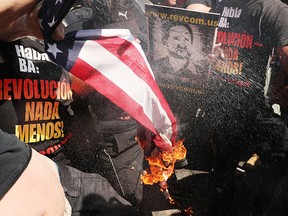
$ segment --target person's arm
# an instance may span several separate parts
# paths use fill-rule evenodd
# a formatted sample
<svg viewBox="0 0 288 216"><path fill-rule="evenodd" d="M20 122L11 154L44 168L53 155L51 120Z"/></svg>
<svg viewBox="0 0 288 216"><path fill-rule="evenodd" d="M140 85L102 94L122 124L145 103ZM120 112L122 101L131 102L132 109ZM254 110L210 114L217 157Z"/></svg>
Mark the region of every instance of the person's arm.
<svg viewBox="0 0 288 216"><path fill-rule="evenodd" d="M38 8L34 8L30 11L24 15L12 21L9 25L4 28L1 29L0 34L0 40L5 41L13 41L24 37L29 36L35 37L39 39L43 39L42 33L40 27L38 20L38 12L40 8L41 7L36 7Z"/></svg>
<svg viewBox="0 0 288 216"><path fill-rule="evenodd" d="M186 9L194 11L207 12L209 12L211 8L212 7L207 6L203 4L195 3L191 4L186 7Z"/></svg>
<svg viewBox="0 0 288 216"><path fill-rule="evenodd" d="M186 5L186 9L194 11L207 12L209 12L211 8L212 4L211 0L187 0Z"/></svg>
<svg viewBox="0 0 288 216"><path fill-rule="evenodd" d="M16 7L6 4L6 6L0 6L0 41L13 41L27 36L31 36L39 39L43 39L43 37L38 18L38 13L41 7L41 5L36 6L38 1L24 0L28 3L25 8L24 4L21 8L22 0L20 6ZM52 36L54 40L62 40L64 37L64 27L61 23L56 29ZM7 15L6 18L5 14L14 12L12 11L16 11L14 15ZM8 7L9 5L12 7L9 10ZM17 0L12 2L18 2ZM3 22L4 19L7 22Z"/></svg>
<svg viewBox="0 0 288 216"><path fill-rule="evenodd" d="M38 0L7 0L5 1L1 1L0 8L0 29L2 30L6 28L15 20L19 18L30 11L33 7L35 5L40 1Z"/></svg>
<svg viewBox="0 0 288 216"><path fill-rule="evenodd" d="M280 62L280 67L281 65L282 70L286 71L288 74L288 44L285 46L280 46L275 49L277 50L275 50Z"/></svg>
<svg viewBox="0 0 288 216"><path fill-rule="evenodd" d="M65 201L65 197L64 192L59 180L58 171L56 167L54 162L42 155L33 150L32 151L32 157L27 167L17 181L3 197L0 201L0 215L11 216L63 216L64 212Z"/></svg>
<svg viewBox="0 0 288 216"><path fill-rule="evenodd" d="M273 103L275 103L279 104L286 109L288 108L288 84L286 80L287 80L288 74L288 46L280 46L275 49L276 55L277 53L277 58L280 63L276 68L274 81L272 85L272 99Z"/></svg>
<svg viewBox="0 0 288 216"><path fill-rule="evenodd" d="M88 84L84 81L80 79L72 74L71 75L71 83L73 94L74 94L80 97L80 98L84 98L88 96L88 95L94 91L96 90L93 88Z"/></svg>

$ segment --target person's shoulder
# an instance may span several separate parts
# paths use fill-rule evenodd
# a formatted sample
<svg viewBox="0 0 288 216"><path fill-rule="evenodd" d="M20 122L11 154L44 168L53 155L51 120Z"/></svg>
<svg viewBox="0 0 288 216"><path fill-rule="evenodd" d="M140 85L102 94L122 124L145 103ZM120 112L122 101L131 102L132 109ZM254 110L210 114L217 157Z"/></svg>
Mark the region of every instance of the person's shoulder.
<svg viewBox="0 0 288 216"><path fill-rule="evenodd" d="M272 27L278 26L279 22L283 23L287 23L286 18L288 14L288 5L279 0L268 0L270 1L262 0L249 0L247 3L247 8L248 14L252 14L252 15L260 20L262 24L270 25Z"/></svg>
<svg viewBox="0 0 288 216"><path fill-rule="evenodd" d="M187 6L191 5L192 4L202 4L208 7L211 7L212 5L212 1L214 0L187 0L185 4Z"/></svg>
<svg viewBox="0 0 288 216"><path fill-rule="evenodd" d="M25 170L31 158L32 152L30 147L24 143L20 142L16 136L3 132L0 128L0 162L1 166L0 179L0 198L11 188Z"/></svg>
<svg viewBox="0 0 288 216"><path fill-rule="evenodd" d="M279 0L268 0L270 1L264 0L249 0L246 4L249 10L250 9L254 9L260 11L262 13L266 13L270 11L279 11L277 10L284 8L282 7L287 7L287 5L281 1Z"/></svg>

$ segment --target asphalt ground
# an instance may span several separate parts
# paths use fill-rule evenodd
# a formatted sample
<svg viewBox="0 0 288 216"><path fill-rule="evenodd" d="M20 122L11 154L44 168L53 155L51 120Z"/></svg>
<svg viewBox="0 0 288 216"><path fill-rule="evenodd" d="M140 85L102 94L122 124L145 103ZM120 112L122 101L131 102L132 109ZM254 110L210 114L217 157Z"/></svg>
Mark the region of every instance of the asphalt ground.
<svg viewBox="0 0 288 216"><path fill-rule="evenodd" d="M202 171L198 171L186 169L176 169L175 174L172 179L168 181L168 190L172 198L175 203L170 203L170 201L163 192L160 191L159 185L144 185L144 192L142 204L140 209L143 216L175 216L180 215L204 215L208 208L209 198L209 193L207 194L212 187L211 182L209 177L209 173ZM188 213L192 207L193 214L185 214L185 209Z"/></svg>
<svg viewBox="0 0 288 216"><path fill-rule="evenodd" d="M236 178L235 181L234 195L230 198L224 197L217 204L215 201L215 191L217 194L217 189L214 184L214 180L212 171L215 150L205 131L205 126L195 127L198 130L192 131L195 136L194 143L186 147L187 149L187 157L189 164L183 168L176 169L175 174L168 182L168 188L171 195L175 200L177 204L171 204L160 190L159 185L144 185L144 191L143 200L140 207L141 216L186 216L190 214L183 214L183 209L192 208L192 216L216 216L212 213L208 211L220 205L230 202L228 206L229 210L224 216L262 216L269 203L277 184L285 172L279 169L279 163L275 163L271 158L260 158L254 165L250 165L245 161L239 161L239 166L235 171Z"/></svg>
<svg viewBox="0 0 288 216"><path fill-rule="evenodd" d="M170 194L176 203L171 204L163 192L161 192L158 185L144 185L144 194L140 209L141 215L146 216L197 216L213 216L213 213L209 213L209 209L214 202L213 198L213 194L215 190L212 173L205 171L186 169L176 169L175 174L168 182L169 190ZM234 196L228 211L225 216L262 216L264 211L268 204L274 189L280 177L280 172L276 169L260 165L243 169L235 170L236 174L235 191ZM187 213L186 209L192 209L193 213ZM222 201L225 202L225 197Z"/></svg>

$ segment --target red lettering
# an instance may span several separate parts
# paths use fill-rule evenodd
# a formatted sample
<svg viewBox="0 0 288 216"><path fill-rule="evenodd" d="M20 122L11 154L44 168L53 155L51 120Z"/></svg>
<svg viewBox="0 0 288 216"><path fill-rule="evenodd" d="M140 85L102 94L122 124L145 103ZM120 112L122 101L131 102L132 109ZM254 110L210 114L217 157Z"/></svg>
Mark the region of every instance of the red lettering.
<svg viewBox="0 0 288 216"><path fill-rule="evenodd" d="M40 97L40 95L38 89L38 81L36 80L34 80L33 84L34 82L34 99L39 99Z"/></svg>
<svg viewBox="0 0 288 216"><path fill-rule="evenodd" d="M57 92L56 91L58 86L56 81L51 81L49 86L50 94L51 99L57 99Z"/></svg>
<svg viewBox="0 0 288 216"><path fill-rule="evenodd" d="M2 98L3 92L2 88L3 88L2 80L0 78L0 100L4 100Z"/></svg>
<svg viewBox="0 0 288 216"><path fill-rule="evenodd" d="M49 81L47 80L40 80L41 95L42 99L47 99L49 96Z"/></svg>
<svg viewBox="0 0 288 216"><path fill-rule="evenodd" d="M225 44L229 46L239 47L242 48L251 49L253 45L253 35L249 35L245 33L228 32L228 33L220 31L217 34L217 43Z"/></svg>
<svg viewBox="0 0 288 216"><path fill-rule="evenodd" d="M9 100L12 98L18 100L22 97L26 99L41 99L45 100L50 98L51 99L57 99L57 95L60 97L58 99L68 100L72 98L72 93L70 83L64 82L57 82L53 80L52 81L46 80L23 79L0 79L0 100Z"/></svg>
<svg viewBox="0 0 288 216"><path fill-rule="evenodd" d="M227 44L226 39L226 32L219 31L217 34L217 43L226 44Z"/></svg>
<svg viewBox="0 0 288 216"><path fill-rule="evenodd" d="M253 36L252 35L248 35L246 40L247 40L246 44L246 48L251 49L252 49L253 43Z"/></svg>
<svg viewBox="0 0 288 216"><path fill-rule="evenodd" d="M7 100L11 98L11 97L10 93L12 89L10 85L11 84L11 80L4 80L4 100Z"/></svg>
<svg viewBox="0 0 288 216"><path fill-rule="evenodd" d="M12 79L13 87L14 100L15 99L21 99L21 90L23 85L23 81L24 80L20 79L18 81L17 83L17 79Z"/></svg>
<svg viewBox="0 0 288 216"><path fill-rule="evenodd" d="M33 97L33 93L34 87L33 89L33 84L32 80L28 79L25 79L24 82L24 90L23 88L24 92L23 91L24 95L24 98L28 99L32 99Z"/></svg>
<svg viewBox="0 0 288 216"><path fill-rule="evenodd" d="M40 151L38 152L43 155L47 155L55 153L55 151L57 151L62 148L63 144L64 146L72 136L72 134L70 133L68 134L67 135L64 139L61 139L63 140L59 143L57 143L52 146L51 146L44 150Z"/></svg>

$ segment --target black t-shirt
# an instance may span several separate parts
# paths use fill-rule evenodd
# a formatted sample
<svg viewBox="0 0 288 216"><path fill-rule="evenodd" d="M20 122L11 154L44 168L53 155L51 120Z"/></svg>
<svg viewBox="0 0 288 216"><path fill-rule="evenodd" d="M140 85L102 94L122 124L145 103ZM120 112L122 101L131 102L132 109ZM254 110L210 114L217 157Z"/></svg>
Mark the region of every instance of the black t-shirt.
<svg viewBox="0 0 288 216"><path fill-rule="evenodd" d="M89 3L81 0L76 2L78 5L76 4L67 15L64 20L66 27L66 31L78 30L83 29L93 29L97 28L112 29L117 29L122 28L129 29L134 36L141 40L141 45L145 47L142 48L145 49L147 45L146 25L145 18L145 4L151 2L148 0L116 0L111 2L111 5L108 0L94 0Z"/></svg>
<svg viewBox="0 0 288 216"><path fill-rule="evenodd" d="M23 40L12 43L1 43L0 60L0 109L1 129L7 133L14 134L22 141L41 153L48 156L53 156L65 146L72 135L65 129L65 122L72 113L69 107L73 99L70 83L70 75L61 68L49 60L47 54L42 51L42 46L38 42L31 40Z"/></svg>
<svg viewBox="0 0 288 216"><path fill-rule="evenodd" d="M185 4L186 7L190 5L191 4L202 4L209 7L212 7L212 1L214 0L187 0Z"/></svg>
<svg viewBox="0 0 288 216"><path fill-rule="evenodd" d="M27 145L19 141L16 136L7 134L0 130L0 162L1 166L0 173L0 199L4 196L6 192L10 189L21 175L26 168L30 161L31 157L31 148Z"/></svg>

